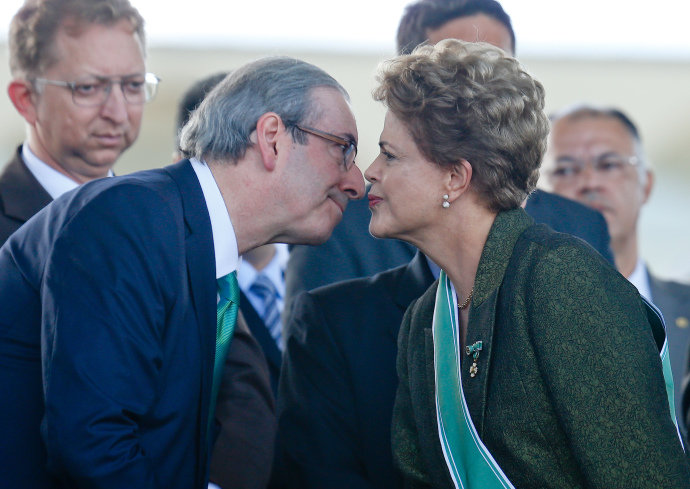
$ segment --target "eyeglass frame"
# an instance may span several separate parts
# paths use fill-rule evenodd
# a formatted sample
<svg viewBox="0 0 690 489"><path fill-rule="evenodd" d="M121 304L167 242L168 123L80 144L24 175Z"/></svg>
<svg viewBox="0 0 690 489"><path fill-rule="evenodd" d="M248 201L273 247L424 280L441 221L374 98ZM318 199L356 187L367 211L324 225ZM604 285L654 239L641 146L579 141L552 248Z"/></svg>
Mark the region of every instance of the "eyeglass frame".
<svg viewBox="0 0 690 489"><path fill-rule="evenodd" d="M80 107L98 107L102 106L106 103L111 92L114 84L119 85L125 101L131 105L143 105L154 99L157 92L158 85L161 81L159 77L152 73L148 72L144 74L144 80L142 84L142 90L145 96L143 102L134 102L129 100L123 85L141 75L129 75L115 78L95 76L81 80L71 81L55 80L37 77L30 80L34 84L46 84L66 88L70 90L74 104ZM77 101L77 95L76 90L80 84L89 85L86 81L92 79L97 81L90 84L102 83L106 85L104 90L105 96L99 103L91 104L86 104ZM152 87L150 91L146 89L147 86Z"/></svg>
<svg viewBox="0 0 690 489"><path fill-rule="evenodd" d="M355 161L357 154L357 144L354 140L345 138L314 128L307 126L303 126L295 124L294 127L304 132L335 143L342 147L343 151L343 167L346 173L355 165ZM348 157L354 150L354 155L351 162L348 165Z"/></svg>
<svg viewBox="0 0 690 489"><path fill-rule="evenodd" d="M595 173L606 176L611 176L612 174L608 173L599 166L605 162L607 158L616 158L618 163L622 164L620 168L622 170L628 165L633 167L642 168L642 159L635 155L626 156L611 152L599 155L595 158L580 159L571 157L570 156L558 158L553 168L548 171L549 178L555 179L561 181L571 181L577 178L581 178L582 173L586 166L591 166ZM559 168L559 160L566 159L579 168L578 173L573 175L559 175L555 172L564 168Z"/></svg>

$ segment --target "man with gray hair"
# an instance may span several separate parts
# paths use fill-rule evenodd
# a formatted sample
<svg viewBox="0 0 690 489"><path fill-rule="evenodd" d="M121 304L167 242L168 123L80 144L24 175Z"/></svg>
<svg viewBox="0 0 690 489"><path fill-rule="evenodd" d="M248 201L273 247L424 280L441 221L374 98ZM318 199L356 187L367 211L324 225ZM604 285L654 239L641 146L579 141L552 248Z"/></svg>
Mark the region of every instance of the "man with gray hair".
<svg viewBox="0 0 690 489"><path fill-rule="evenodd" d="M26 370L11 362L0 365L0 389L11 383L18 391L7 397L1 409L15 415L15 423L26 424L11 406L15 395L45 403L31 408L45 413L40 426L51 482L70 487L109 488L134 487L201 488L207 483L210 449L217 433L216 400L224 395L219 376L230 345L234 348L238 289L235 273L241 253L268 242L319 243L328 238L350 199L360 198L365 190L362 174L354 164L357 147L357 129L345 90L323 70L299 60L281 57L258 60L237 70L210 93L182 131L181 149L189 158L167 168L94 181L54 201L18 231L0 249L0 309L0 351L9 351L22 344L25 364L42 364L43 377L11 381ZM43 389L43 400L22 394ZM263 386L245 385L246 395ZM16 440L3 437L3 444L11 446Z"/></svg>
<svg viewBox="0 0 690 489"><path fill-rule="evenodd" d="M542 169L546 184L553 192L582 203L601 212L607 221L616 268L635 285L641 294L656 305L664 315L674 383L676 413L684 430L684 418L679 411L681 404L681 382L686 371L689 358L690 334L688 319L690 315L690 285L662 280L650 273L639 254L638 225L641 210L650 195L655 177L648 164L637 127L623 111L614 108L583 105L571 106L553 115L548 148Z"/></svg>
<svg viewBox="0 0 690 489"><path fill-rule="evenodd" d="M9 37L11 80L8 89L8 95L20 115L26 120L27 137L0 175L0 245L19 227L53 199L85 182L112 174L111 169L121 154L134 143L139 133L145 103L155 96L158 78L145 71L145 46L144 21L136 9L126 0L40 0L27 2L12 19Z"/></svg>

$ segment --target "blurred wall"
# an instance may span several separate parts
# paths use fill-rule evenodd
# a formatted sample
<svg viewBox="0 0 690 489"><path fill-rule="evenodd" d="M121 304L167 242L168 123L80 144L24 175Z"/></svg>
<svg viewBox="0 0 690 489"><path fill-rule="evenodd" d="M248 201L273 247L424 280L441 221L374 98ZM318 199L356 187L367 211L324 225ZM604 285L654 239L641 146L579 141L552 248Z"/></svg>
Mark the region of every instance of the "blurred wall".
<svg viewBox="0 0 690 489"><path fill-rule="evenodd" d="M548 111L579 101L621 106L638 124L649 156L656 173L656 184L650 201L644 209L641 224L641 251L655 272L663 276L690 280L690 256L686 243L690 242L690 228L685 217L690 209L690 171L687 164L690 156L690 63L680 61L648 61L597 59L553 59L522 57L521 62L546 86ZM119 175L137 170L163 166L170 162L174 144L174 123L177 101L185 89L197 79L217 71L233 69L248 61L265 55L285 54L302 58L323 68L341 82L350 93L359 128L359 143L358 165L364 170L378 152L377 144L385 109L372 101L370 94L375 84L376 65L391 53L359 54L276 51L264 52L228 48L188 49L154 46L149 50L148 67L162 79L157 98L147 106L139 141L121 158L115 169ZM0 113L5 114L0 120L0 166L4 165L24 136L24 124L6 96L0 96ZM9 80L7 49L4 45L0 57L0 85L6 87Z"/></svg>

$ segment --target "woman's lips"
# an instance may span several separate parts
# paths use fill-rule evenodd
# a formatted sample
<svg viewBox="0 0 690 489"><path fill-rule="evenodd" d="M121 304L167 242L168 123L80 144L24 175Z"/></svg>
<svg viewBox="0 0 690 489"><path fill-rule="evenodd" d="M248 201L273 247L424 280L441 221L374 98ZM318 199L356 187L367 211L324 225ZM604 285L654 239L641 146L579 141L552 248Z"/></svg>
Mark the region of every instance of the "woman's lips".
<svg viewBox="0 0 690 489"><path fill-rule="evenodd" d="M369 204L369 208L373 208L374 207L382 201L383 199L377 196L369 194L368 196Z"/></svg>

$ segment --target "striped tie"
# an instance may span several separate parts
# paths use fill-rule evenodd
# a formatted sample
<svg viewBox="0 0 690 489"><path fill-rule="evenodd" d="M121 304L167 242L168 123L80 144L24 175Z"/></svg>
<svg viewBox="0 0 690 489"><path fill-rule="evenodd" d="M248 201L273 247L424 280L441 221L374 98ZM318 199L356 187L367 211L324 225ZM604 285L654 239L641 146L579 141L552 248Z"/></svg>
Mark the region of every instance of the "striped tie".
<svg viewBox="0 0 690 489"><path fill-rule="evenodd" d="M259 273L250 288L250 291L260 298L263 304L263 313L261 316L265 325L278 346L282 351L282 344L281 340L282 332L280 313L277 300L278 296L277 289L272 282L265 274Z"/></svg>
<svg viewBox="0 0 690 489"><path fill-rule="evenodd" d="M213 375L212 394L210 408L209 429L213 420L216 401L222 375L223 368L234 330L236 322L239 300L239 288L235 271L222 277L217 280L219 299L217 306L217 316L216 349Z"/></svg>

